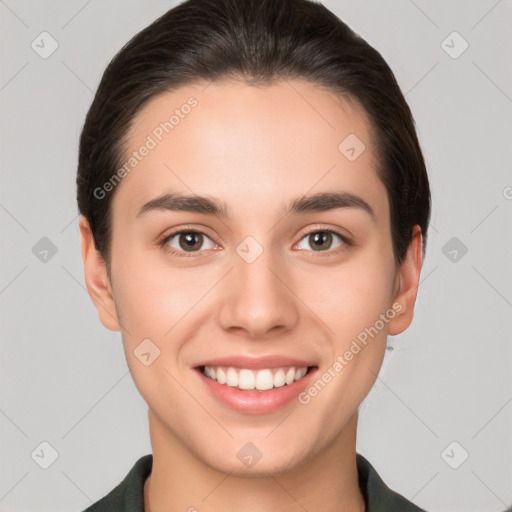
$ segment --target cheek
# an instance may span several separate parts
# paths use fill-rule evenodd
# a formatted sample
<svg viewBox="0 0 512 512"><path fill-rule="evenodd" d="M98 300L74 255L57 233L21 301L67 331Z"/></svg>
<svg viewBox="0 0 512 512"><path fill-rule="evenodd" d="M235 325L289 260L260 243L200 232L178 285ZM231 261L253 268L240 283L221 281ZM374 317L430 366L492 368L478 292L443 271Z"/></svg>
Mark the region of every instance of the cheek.
<svg viewBox="0 0 512 512"><path fill-rule="evenodd" d="M116 267L116 303L121 317L123 346L127 362L134 382L141 395L156 411L171 400L178 406L174 411L178 416L180 391L172 377L177 375L180 351L187 338L185 330L192 320L193 307L208 289L207 282L202 286L191 278L190 272L148 264L146 259L134 252Z"/></svg>
<svg viewBox="0 0 512 512"><path fill-rule="evenodd" d="M123 317L122 321L129 338L153 336L157 339L162 339L177 322L186 315L208 289L215 280L213 272L191 268L172 268L159 258L150 257L142 251L138 251L131 247L127 247L125 252L127 256L123 258L118 258L115 277L115 291L118 308Z"/></svg>
<svg viewBox="0 0 512 512"><path fill-rule="evenodd" d="M123 325L125 329L123 333L123 339L126 350L133 351L142 340L149 339L161 350L161 360L175 361L183 343L184 329L189 325L194 306L203 294L203 290L194 290L179 278L167 281L161 279L154 283L149 278L143 285L135 287L127 287L120 299L120 308L123 312Z"/></svg>
<svg viewBox="0 0 512 512"><path fill-rule="evenodd" d="M394 279L392 263L371 255L340 267L324 273L322 280L316 279L314 284L313 279L309 278L304 288L306 295L313 305L313 308L332 330L338 343L342 345L358 335L361 331L374 325L381 315L386 313L391 306L390 302L392 286Z"/></svg>

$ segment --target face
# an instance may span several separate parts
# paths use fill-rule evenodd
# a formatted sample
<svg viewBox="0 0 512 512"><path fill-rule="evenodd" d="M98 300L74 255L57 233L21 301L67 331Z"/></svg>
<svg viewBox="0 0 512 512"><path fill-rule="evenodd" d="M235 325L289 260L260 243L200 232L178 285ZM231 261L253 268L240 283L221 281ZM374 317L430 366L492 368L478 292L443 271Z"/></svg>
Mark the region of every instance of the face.
<svg viewBox="0 0 512 512"><path fill-rule="evenodd" d="M411 322L421 259L417 235L402 267L394 264L387 192L377 174L377 159L369 120L357 105L319 87L296 80L258 88L235 82L190 85L152 99L135 118L128 140L125 169L112 201L111 281L105 277L104 267L84 250L88 286L104 326L121 331L127 361L137 388L149 405L151 429L164 444L179 446L208 466L228 473L288 471L347 437L347 429L354 424L358 407L374 383L383 359L387 335L402 332ZM256 464L246 464L247 457L262 457Z"/></svg>

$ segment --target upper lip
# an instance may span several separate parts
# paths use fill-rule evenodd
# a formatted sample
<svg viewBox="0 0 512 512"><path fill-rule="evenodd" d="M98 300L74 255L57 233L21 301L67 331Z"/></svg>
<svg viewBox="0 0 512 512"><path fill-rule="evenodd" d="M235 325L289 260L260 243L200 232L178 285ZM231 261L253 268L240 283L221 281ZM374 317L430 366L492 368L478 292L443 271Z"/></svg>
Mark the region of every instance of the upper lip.
<svg viewBox="0 0 512 512"><path fill-rule="evenodd" d="M197 367L208 366L213 367L229 367L253 369L258 369L288 367L305 367L316 366L311 361L301 360L296 358L279 355L268 355L270 356L258 357L234 356L217 358L205 360L194 366Z"/></svg>

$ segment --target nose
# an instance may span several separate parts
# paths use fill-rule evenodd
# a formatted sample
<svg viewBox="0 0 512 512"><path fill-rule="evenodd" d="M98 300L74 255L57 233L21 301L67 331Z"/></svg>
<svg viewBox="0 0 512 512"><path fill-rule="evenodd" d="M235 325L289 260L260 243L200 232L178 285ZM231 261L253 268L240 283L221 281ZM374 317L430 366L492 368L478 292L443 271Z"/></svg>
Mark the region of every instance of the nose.
<svg viewBox="0 0 512 512"><path fill-rule="evenodd" d="M300 301L294 293L290 275L282 265L272 258L272 251L268 249L263 251L257 259L251 262L234 254L234 267L222 282L222 303L219 313L219 323L224 330L238 333L255 340L261 340L268 339L273 336L280 336L296 327L299 319L299 307Z"/></svg>

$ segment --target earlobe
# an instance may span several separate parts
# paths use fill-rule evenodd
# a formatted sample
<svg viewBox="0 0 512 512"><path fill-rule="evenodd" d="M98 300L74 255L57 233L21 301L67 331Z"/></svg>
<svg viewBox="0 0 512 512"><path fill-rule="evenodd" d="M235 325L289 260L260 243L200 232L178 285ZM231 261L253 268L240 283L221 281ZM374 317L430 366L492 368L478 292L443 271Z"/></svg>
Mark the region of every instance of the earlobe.
<svg viewBox="0 0 512 512"><path fill-rule="evenodd" d="M114 299L113 291L107 271L105 260L96 248L94 240L88 220L84 216L80 216L79 225L81 241L81 248L86 286L90 296L97 310L100 321L107 329L114 331L120 331L120 325Z"/></svg>
<svg viewBox="0 0 512 512"><path fill-rule="evenodd" d="M400 312L388 323L388 335L395 335L399 334L406 330L412 322L414 313L414 307L417 295L422 264L422 249L423 239L420 226L415 224L413 231L412 238L405 258L398 270L395 285L395 292L393 300L393 304L400 304L395 309Z"/></svg>

